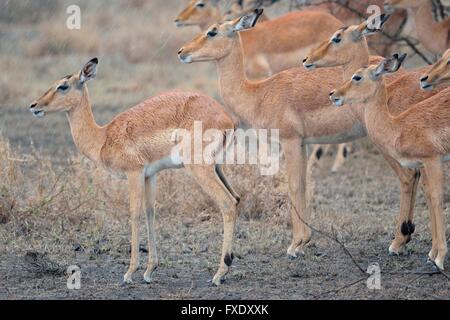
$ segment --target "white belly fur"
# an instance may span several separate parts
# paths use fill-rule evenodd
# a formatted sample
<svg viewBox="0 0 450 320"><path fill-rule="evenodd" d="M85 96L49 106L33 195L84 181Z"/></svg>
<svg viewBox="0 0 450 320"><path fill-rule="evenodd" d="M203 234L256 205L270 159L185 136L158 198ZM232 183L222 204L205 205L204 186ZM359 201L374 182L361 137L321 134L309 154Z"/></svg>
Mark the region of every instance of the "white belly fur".
<svg viewBox="0 0 450 320"><path fill-rule="evenodd" d="M422 163L419 161L401 160L399 161L402 166L409 169L418 169L423 168L423 163ZM449 154L442 157L442 162L446 162L450 161L450 154Z"/></svg>
<svg viewBox="0 0 450 320"><path fill-rule="evenodd" d="M157 161L150 164L145 167L145 176L147 177L151 177L160 172L161 171L168 169L179 169L184 167L181 157L179 155L175 157L170 156Z"/></svg>

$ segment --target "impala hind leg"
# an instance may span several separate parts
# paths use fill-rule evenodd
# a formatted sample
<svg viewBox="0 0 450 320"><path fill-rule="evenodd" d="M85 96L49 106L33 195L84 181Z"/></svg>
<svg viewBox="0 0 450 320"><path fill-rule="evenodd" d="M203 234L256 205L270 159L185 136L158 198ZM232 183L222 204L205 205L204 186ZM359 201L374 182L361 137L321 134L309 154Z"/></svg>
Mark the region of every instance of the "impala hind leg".
<svg viewBox="0 0 450 320"><path fill-rule="evenodd" d="M140 215L144 207L143 203L144 195L144 176L143 171L128 173L130 208L131 219L130 220L132 232L131 243L131 256L130 265L128 270L124 277L124 283L131 283L133 273L137 270L139 263L139 221Z"/></svg>
<svg viewBox="0 0 450 320"><path fill-rule="evenodd" d="M420 180L421 175L419 170L415 170L403 168L395 159L385 156L386 159L395 172L400 181L400 211L397 219L395 237L389 248L389 255L399 255L403 247L410 242L412 234L415 232L414 217L414 209L418 185Z"/></svg>
<svg viewBox="0 0 450 320"><path fill-rule="evenodd" d="M337 154L331 171L334 173L338 172L339 170L344 164L348 156L348 155L352 150L352 145L353 144L350 143L346 144L339 144Z"/></svg>
<svg viewBox="0 0 450 320"><path fill-rule="evenodd" d="M287 252L289 258L293 259L298 257L298 254L303 252L303 247L310 242L311 236L311 230L305 223L309 223L309 216L307 208L307 171L308 171L306 147L300 139L292 139L282 141L283 152L286 160L289 183L289 192L292 205L291 213L293 233L293 237L292 242Z"/></svg>
<svg viewBox="0 0 450 320"><path fill-rule="evenodd" d="M146 218L148 241L148 262L147 269L144 275L145 282L150 283L154 272L158 266L158 258L156 246L154 225L155 215L156 188L157 177L155 174L154 176L148 177L145 178L145 204Z"/></svg>
<svg viewBox="0 0 450 320"><path fill-rule="evenodd" d="M440 158L425 161L423 170L424 178L423 182L430 213L430 220L432 235L432 248L428 256L430 260L434 262L439 269L444 270L444 264L447 251L447 247L445 231L445 224L443 210L443 166Z"/></svg>
<svg viewBox="0 0 450 320"><path fill-rule="evenodd" d="M228 272L234 258L232 250L233 241L235 226L237 218L237 201L224 184L218 175L214 167L215 166L186 166L187 171L191 173L201 187L217 204L220 208L222 212L224 223L224 228L222 252L220 264L219 268L212 281L215 285L219 286Z"/></svg>

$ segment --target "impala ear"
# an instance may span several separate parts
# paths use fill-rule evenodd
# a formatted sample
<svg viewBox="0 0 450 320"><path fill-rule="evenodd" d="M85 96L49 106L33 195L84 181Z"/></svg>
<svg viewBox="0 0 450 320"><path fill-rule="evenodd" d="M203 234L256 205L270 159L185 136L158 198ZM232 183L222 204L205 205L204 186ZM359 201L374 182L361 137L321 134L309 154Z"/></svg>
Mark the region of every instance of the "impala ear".
<svg viewBox="0 0 450 320"><path fill-rule="evenodd" d="M374 17L369 18L365 23L365 27L362 31L362 35L365 36L375 34L382 31L382 29L390 17L391 16L386 14L382 14Z"/></svg>
<svg viewBox="0 0 450 320"><path fill-rule="evenodd" d="M98 58L94 58L87 63L86 63L80 72L80 76L79 79L80 85L84 84L86 82L95 78L96 77L98 62Z"/></svg>
<svg viewBox="0 0 450 320"><path fill-rule="evenodd" d="M377 67L372 73L372 78L375 79L381 78L380 77L385 74L397 72L400 68L404 61L407 56L406 52L405 54L400 55L395 53L392 57L384 59Z"/></svg>
<svg viewBox="0 0 450 320"><path fill-rule="evenodd" d="M259 9L255 9L254 11L243 16L240 19L237 23L234 28L234 31L240 31L252 28L255 26L259 18L262 14L264 10L261 8Z"/></svg>

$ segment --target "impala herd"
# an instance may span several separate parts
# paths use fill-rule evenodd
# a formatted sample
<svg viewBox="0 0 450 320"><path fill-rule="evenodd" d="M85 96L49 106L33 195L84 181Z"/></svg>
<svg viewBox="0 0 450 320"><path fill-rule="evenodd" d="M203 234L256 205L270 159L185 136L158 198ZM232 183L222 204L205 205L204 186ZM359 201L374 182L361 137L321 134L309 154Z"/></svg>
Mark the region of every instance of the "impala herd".
<svg viewBox="0 0 450 320"><path fill-rule="evenodd" d="M106 126L98 126L93 117L87 84L96 77L98 59L92 59L81 70L54 83L47 92L31 104L30 110L38 118L61 110L67 114L73 138L78 150L92 161L108 169L126 174L128 179L132 236L131 261L123 282L130 283L139 265L139 218L145 211L148 236L148 265L143 279L149 283L158 265L154 225L157 174L163 170L183 167L216 203L222 212L224 224L223 245L219 268L212 281L216 286L221 284L233 261L233 238L240 198L227 180L216 157L227 149L228 142L222 141L211 150L210 161L194 164L185 164L180 154L172 153L177 142L173 138L174 130L183 129L189 132L193 130L195 121L201 121L205 129L217 129L224 134L237 128L235 119L254 128L279 129L279 142L286 159L293 234L287 253L291 259L298 257L311 240L310 215L306 197L307 192L308 144L326 145L347 143L368 136L379 149L399 179L401 192L400 207L394 239L389 248L389 254L399 254L414 232L414 205L419 180L424 188L430 213L432 245L428 258L443 271L447 249L443 205L443 162L450 160L450 51L447 44L436 34L439 43L430 43L430 48L443 56L435 65L408 72L400 67L407 56L396 54L388 58L370 55L366 37L378 33L388 21L388 15L372 17L362 23L345 27L341 21L323 10L309 10L292 13L273 20L264 15L260 5L276 1L241 1L223 16L216 0L192 0L175 21L177 26L199 26L201 33L181 48L177 55L182 63L214 62L217 68L220 94L226 109L212 99L200 93L170 91L149 99L117 116ZM343 144L335 168L343 164L344 156L351 146ZM386 0L386 8L390 10L406 1ZM413 1L415 10L421 11L421 0ZM320 148L315 147L312 158L318 155ZM417 29L421 22L416 18Z"/></svg>

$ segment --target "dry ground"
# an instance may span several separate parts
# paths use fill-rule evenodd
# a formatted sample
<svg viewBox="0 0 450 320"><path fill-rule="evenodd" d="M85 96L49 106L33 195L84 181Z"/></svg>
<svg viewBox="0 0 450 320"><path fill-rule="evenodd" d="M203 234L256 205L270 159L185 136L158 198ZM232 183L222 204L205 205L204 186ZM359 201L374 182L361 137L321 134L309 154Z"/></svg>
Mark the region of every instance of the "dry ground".
<svg viewBox="0 0 450 320"><path fill-rule="evenodd" d="M216 74L213 66L206 64L183 66L177 61L176 52L181 45L195 35L195 30L176 30L171 21L186 1L118 1L80 1L83 14L83 29L74 33L65 28L65 1L45 0L49 13L42 9L29 7L33 1L0 1L0 130L4 138L0 142L0 299L109 299L362 299L449 299L449 281L441 274L432 274L432 267L424 263L431 244L428 214L422 192L417 199L416 233L403 256L388 257L387 249L392 238L399 197L397 182L379 154L365 141L359 142L346 167L338 174L329 174L332 157L326 158L322 169L315 169L316 188L312 206L312 223L317 229L336 234L364 270L371 263L379 263L382 270L382 291L369 291L365 286L365 277L338 244L318 234L302 258L289 262L285 254L291 237L288 214L290 206L287 196L287 179L283 166L279 176L260 178L258 168L249 166L226 167L226 171L233 184L242 196L235 248L237 258L224 286L214 289L208 282L217 268L221 243L221 216L209 200L183 171L166 172L160 176L157 203L157 241L161 262L152 284L144 284L141 277L146 259L144 232L142 238L141 269L135 274L135 284L121 288L120 281L128 265L130 232L128 222L125 182L98 169L75 153L65 115L53 115L42 120L32 118L26 106L60 77L75 71L92 56L100 56L99 76L90 86L95 115L100 123L105 123L117 113L158 92L172 88L199 90L217 98ZM82 268L82 290L74 291L67 290L65 270L72 264ZM287 9L281 5L270 12L274 15ZM445 205L450 204L450 191L447 183Z"/></svg>

